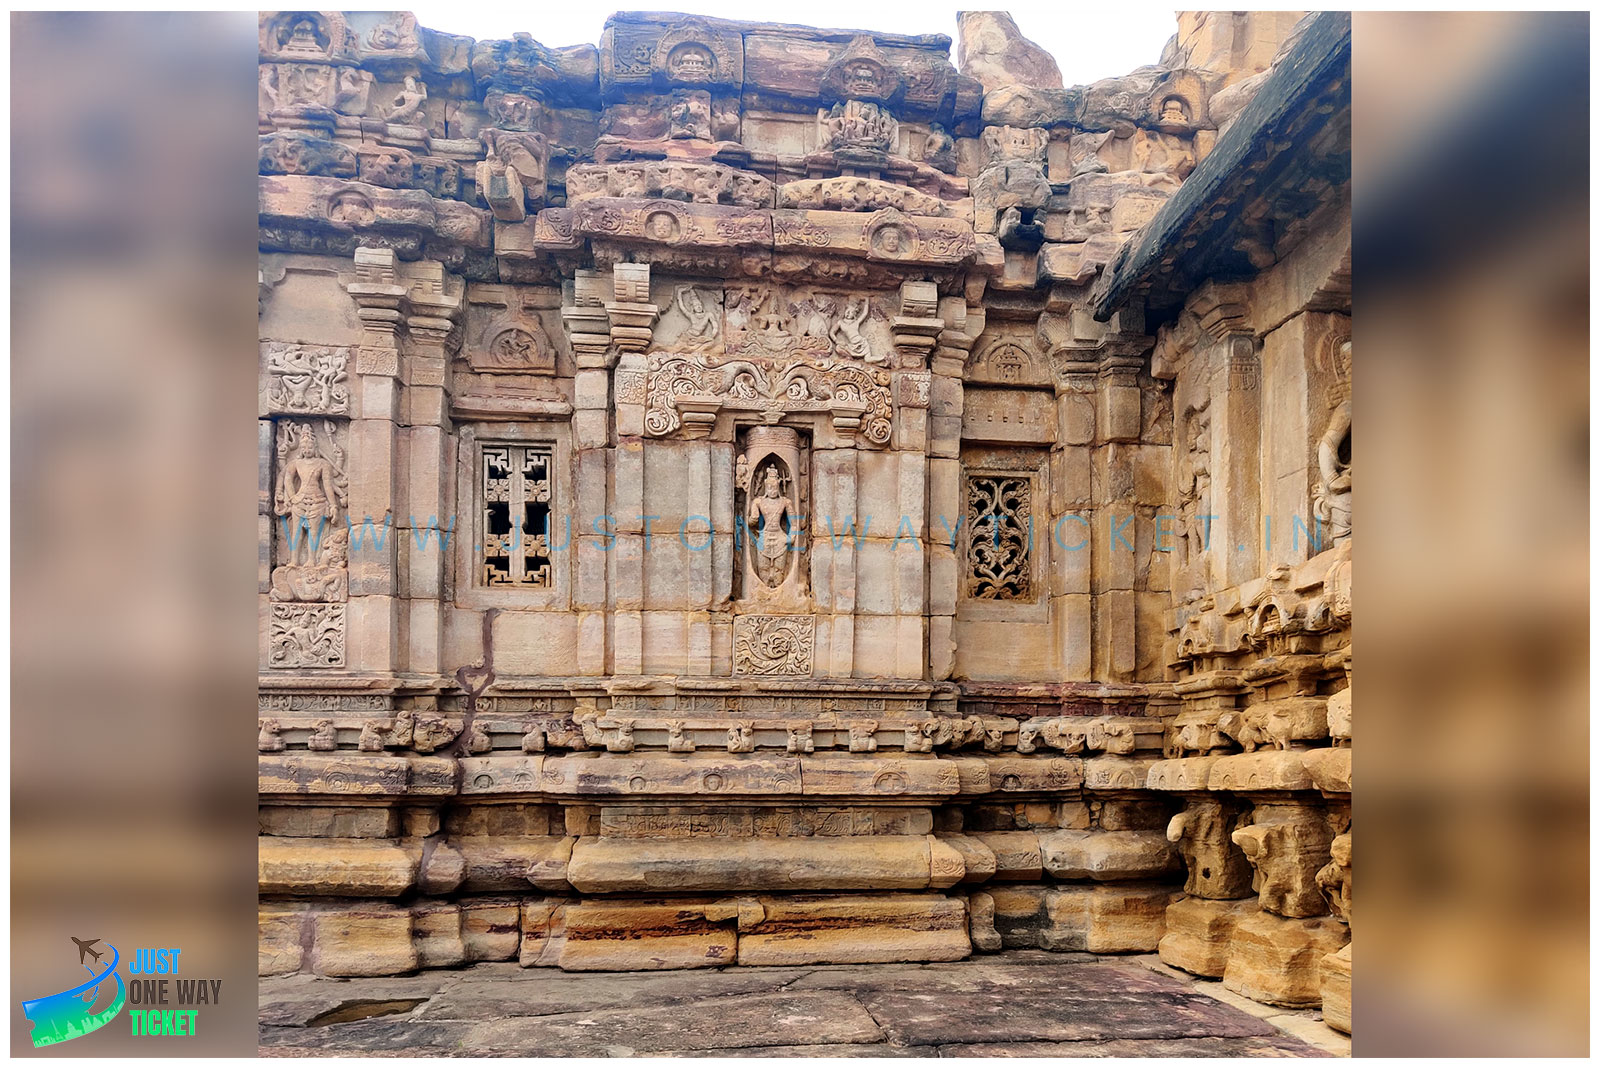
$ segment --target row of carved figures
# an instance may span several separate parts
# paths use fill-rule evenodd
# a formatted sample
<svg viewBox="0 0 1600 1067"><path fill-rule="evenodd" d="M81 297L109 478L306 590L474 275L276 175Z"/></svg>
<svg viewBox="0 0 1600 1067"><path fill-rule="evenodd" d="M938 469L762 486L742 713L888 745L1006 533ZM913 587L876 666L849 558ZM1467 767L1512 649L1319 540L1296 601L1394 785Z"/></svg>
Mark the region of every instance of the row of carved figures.
<svg viewBox="0 0 1600 1067"><path fill-rule="evenodd" d="M784 730L784 748L787 753L812 753L816 748L845 747L834 734L847 734L850 752L877 752L880 729L906 753L978 748L991 753L1009 750L1024 754L1048 751L1126 755L1134 753L1138 740L1133 721L1106 718L1007 720L971 716L964 718L939 717L901 723L881 723L875 720L758 724ZM644 729L666 733L666 751L680 753L722 748L733 754L756 751L758 719L737 720L726 726L685 720L600 719L589 716L569 719L540 719L528 723L522 736L521 751L533 753L554 749L633 752L638 744L635 730ZM462 722L405 709L389 720L371 719L364 721L356 747L364 752L408 747L425 754L448 748L461 736ZM336 722L326 718L315 721L306 747L316 752L338 749ZM286 747L279 719L261 718L258 747L261 752L283 751ZM467 722L467 738L456 750L476 754L490 751L494 745L482 722ZM724 736L707 744L706 735L720 733Z"/></svg>

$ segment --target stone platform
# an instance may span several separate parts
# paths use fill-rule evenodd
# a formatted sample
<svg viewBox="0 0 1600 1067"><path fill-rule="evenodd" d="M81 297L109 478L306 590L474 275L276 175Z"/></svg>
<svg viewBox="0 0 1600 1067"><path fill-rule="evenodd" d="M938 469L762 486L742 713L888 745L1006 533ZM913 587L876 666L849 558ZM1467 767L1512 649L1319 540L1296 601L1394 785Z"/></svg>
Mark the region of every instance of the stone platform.
<svg viewBox="0 0 1600 1067"><path fill-rule="evenodd" d="M366 1055L683 1056L1271 1056L1349 1054L1349 1040L1327 1028L1314 1011L1283 1012L1231 995L1215 981L1196 980L1164 967L1153 956L1110 958L1073 953L1012 951L955 963L798 967L742 967L723 971L563 974L495 962L398 978L330 979L297 974L260 982L261 1053L266 1056Z"/></svg>

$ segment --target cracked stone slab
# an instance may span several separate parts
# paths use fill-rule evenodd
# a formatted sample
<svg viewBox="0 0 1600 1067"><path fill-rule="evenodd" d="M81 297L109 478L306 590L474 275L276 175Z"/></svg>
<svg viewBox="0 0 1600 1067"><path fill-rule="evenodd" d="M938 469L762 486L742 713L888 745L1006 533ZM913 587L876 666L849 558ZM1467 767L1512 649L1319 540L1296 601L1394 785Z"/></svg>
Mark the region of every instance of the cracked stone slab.
<svg viewBox="0 0 1600 1067"><path fill-rule="evenodd" d="M441 1022L433 1023L392 1018L380 1018L314 1028L269 1026L261 1026L259 1041L263 1047L288 1046L319 1049L325 1052L402 1052L423 1047L460 1049L462 1038L472 1024L463 1022Z"/></svg>
<svg viewBox="0 0 1600 1067"><path fill-rule="evenodd" d="M668 1053L667 1055L684 1058L715 1057L739 1058L744 1057L788 1058L899 1058L928 1056L928 1050L907 1048L878 1043L873 1044L825 1045L805 1045L698 1050Z"/></svg>
<svg viewBox="0 0 1600 1067"><path fill-rule="evenodd" d="M1003 990L981 990L964 993L953 1002L948 994L937 992L861 992L858 997L889 1032L891 1043L910 1045L941 1045L967 1043L1013 1043L1019 1041L1069 1042L1200 1037L1270 1037L1279 1033L1272 1025L1199 995L1186 992L1144 992L1135 994L1109 989L1102 996L1087 997L1059 988L1017 987Z"/></svg>
<svg viewBox="0 0 1600 1067"><path fill-rule="evenodd" d="M1151 1057L1242 1058L1325 1057L1329 1054L1290 1037L1280 1035L1276 1037L1231 1038L1212 1037L1146 1040L1116 1040L1096 1042L1037 1042L949 1045L937 1049L940 1058L983 1057L1008 1058L1058 1058L1065 1057L1110 1058Z"/></svg>
<svg viewBox="0 0 1600 1067"><path fill-rule="evenodd" d="M1009 954L1004 962L983 960L911 966L884 966L817 970L792 982L790 990L813 989L858 990L864 992L903 992L936 991L955 996L972 992L1029 989L1048 991L1058 996L1085 999L1127 998L1152 993L1185 991L1181 985L1120 961L1094 960L1090 962L1053 960L1054 967L1042 965L1047 961L1034 961L1028 966L1010 966Z"/></svg>
<svg viewBox="0 0 1600 1067"><path fill-rule="evenodd" d="M739 971L672 971L638 975L615 974L597 975L578 982L560 972L514 982L465 980L442 992L418 1012L419 1018L477 1020L554 1015L579 1012L607 1005L632 1005L634 1009L708 998L778 992L804 974L765 968L756 974Z"/></svg>
<svg viewBox="0 0 1600 1067"><path fill-rule="evenodd" d="M525 1055L636 1055L676 1051L789 1046L804 1044L857 1044L883 1041L884 1034L865 1009L853 999L827 991L752 995L653 1007L600 1010L574 1014L506 1019L460 1024L436 1023L469 1027L464 1043L471 1049L512 1048Z"/></svg>

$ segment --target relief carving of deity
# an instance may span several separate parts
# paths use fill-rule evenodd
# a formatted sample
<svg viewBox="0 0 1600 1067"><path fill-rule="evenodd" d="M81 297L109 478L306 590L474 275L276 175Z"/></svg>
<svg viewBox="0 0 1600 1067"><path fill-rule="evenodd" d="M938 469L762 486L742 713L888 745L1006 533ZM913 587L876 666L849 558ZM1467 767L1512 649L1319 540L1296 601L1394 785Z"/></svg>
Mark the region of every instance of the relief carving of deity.
<svg viewBox="0 0 1600 1067"><path fill-rule="evenodd" d="M755 570L762 582L773 589L782 584L789 568L790 545L794 537L796 519L783 488L780 470L777 462L770 462L762 468L757 480L758 488L750 500L747 517L755 547Z"/></svg>
<svg viewBox="0 0 1600 1067"><path fill-rule="evenodd" d="M338 464L343 461L332 422L324 423L326 441L321 443L311 425L285 422L278 427L278 473L274 488L274 512L279 518L281 564L272 573L272 595L274 600L327 602L344 600L348 590L348 530L337 526L340 510L346 502L346 479Z"/></svg>

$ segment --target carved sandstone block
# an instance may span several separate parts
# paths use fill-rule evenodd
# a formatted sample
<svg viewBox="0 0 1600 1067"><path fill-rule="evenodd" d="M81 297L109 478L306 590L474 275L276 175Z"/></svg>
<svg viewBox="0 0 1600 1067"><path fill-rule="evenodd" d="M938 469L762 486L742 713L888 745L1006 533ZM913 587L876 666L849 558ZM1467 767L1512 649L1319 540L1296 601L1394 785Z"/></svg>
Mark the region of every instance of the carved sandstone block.
<svg viewBox="0 0 1600 1067"><path fill-rule="evenodd" d="M525 890L530 880L530 872L539 871L538 886L547 886L553 883L558 887L565 886L564 870L574 839L556 836L533 837L515 836L467 836L451 838L450 845L464 860L464 873L460 888L470 892L511 892Z"/></svg>
<svg viewBox="0 0 1600 1067"><path fill-rule="evenodd" d="M1221 977L1224 972L1234 927L1239 920L1258 911L1258 902L1252 897L1239 900L1211 900L1186 896L1169 906L1166 913L1166 931L1159 944L1158 951L1163 962L1191 973L1211 977Z"/></svg>
<svg viewBox="0 0 1600 1067"><path fill-rule="evenodd" d="M1321 964L1321 979L1322 1009L1324 1021L1335 1030L1349 1034L1352 1028L1351 997L1352 980L1351 955L1352 944L1347 944L1341 950L1323 957Z"/></svg>
<svg viewBox="0 0 1600 1067"><path fill-rule="evenodd" d="M364 839L315 839L261 837L258 841L258 869L259 891L263 894L369 897L396 897L408 891L416 884L421 853L420 845L408 848L391 841Z"/></svg>
<svg viewBox="0 0 1600 1067"><path fill-rule="evenodd" d="M986 882L994 876L997 863L994 851L982 842L971 836L962 834L941 834L938 839L960 854L963 865L962 884L972 884Z"/></svg>
<svg viewBox="0 0 1600 1067"><path fill-rule="evenodd" d="M1251 816L1251 823L1234 830L1232 839L1257 871L1255 882L1263 910L1288 917L1311 917L1327 914L1328 901L1317 881L1318 872L1328 863L1333 835L1322 812L1306 804L1258 802Z"/></svg>
<svg viewBox="0 0 1600 1067"><path fill-rule="evenodd" d="M1332 918L1302 919L1284 918L1265 912L1258 912L1241 919L1235 926L1223 979L1223 987L1264 1003L1292 1008L1317 1007L1321 1002L1321 960L1350 940L1348 928Z"/></svg>
<svg viewBox="0 0 1600 1067"><path fill-rule="evenodd" d="M1105 831L1057 830L1038 834L1043 869L1054 878L1071 880L1090 879L1100 882L1157 878L1181 868L1177 851L1162 833L1146 831Z"/></svg>
<svg viewBox="0 0 1600 1067"><path fill-rule="evenodd" d="M802 792L807 795L912 796L947 796L956 794L960 787L958 773L946 760L844 759L814 758L800 761Z"/></svg>
<svg viewBox="0 0 1600 1067"><path fill-rule="evenodd" d="M1001 831L966 835L989 849L995 856L994 881L1038 881L1042 876L1043 870L1040 850L1039 835L1032 831Z"/></svg>
<svg viewBox="0 0 1600 1067"><path fill-rule="evenodd" d="M453 903L425 902L412 907L412 939L419 967L426 968L459 966L466 962L467 956L462 934L462 916L460 907Z"/></svg>
<svg viewBox="0 0 1600 1067"><path fill-rule="evenodd" d="M737 938L735 923L731 918L712 919L707 916L708 904L688 902L645 903L606 901L567 905L556 966L569 971L657 970L725 966L735 962Z"/></svg>
<svg viewBox="0 0 1600 1067"><path fill-rule="evenodd" d="M1097 953L1155 952L1165 928L1165 913L1173 895L1171 887L1140 885L1056 886L1045 893L1046 924L1041 933L1041 947L1059 951L1085 951Z"/></svg>
<svg viewBox="0 0 1600 1067"><path fill-rule="evenodd" d="M1182 853L1187 869L1185 892L1192 896L1213 899L1233 899L1248 896L1252 893L1253 871L1245 855L1231 837L1243 817L1242 805L1223 798L1196 797L1187 800L1185 810L1172 818L1167 827L1166 836Z"/></svg>
<svg viewBox="0 0 1600 1067"><path fill-rule="evenodd" d="M305 904L261 903L258 907L258 974L263 977L298 972L303 964L303 928L307 918L307 909Z"/></svg>
<svg viewBox="0 0 1600 1067"><path fill-rule="evenodd" d="M746 966L947 961L965 959L973 948L967 934L966 908L962 900L939 896L875 895L827 898L764 897L759 900L764 914L760 921L747 928L740 926L738 963Z"/></svg>
<svg viewBox="0 0 1600 1067"><path fill-rule="evenodd" d="M780 758L736 759L699 758L687 759L663 753L656 757L624 758L580 756L545 757L542 774L544 793L560 795L674 795L697 794L741 795L799 794L801 790L800 760Z"/></svg>
<svg viewBox="0 0 1600 1067"><path fill-rule="evenodd" d="M416 970L420 962L412 938L412 915L406 908L363 907L315 913L312 917L314 931L313 970L320 975L332 977L351 977L397 975Z"/></svg>
<svg viewBox="0 0 1600 1067"><path fill-rule="evenodd" d="M939 880L952 885L961 875L952 869L960 854L931 836L714 840L580 839L574 847L567 879L581 892L663 892L856 889L928 889L933 879L933 846L938 845L943 863Z"/></svg>

